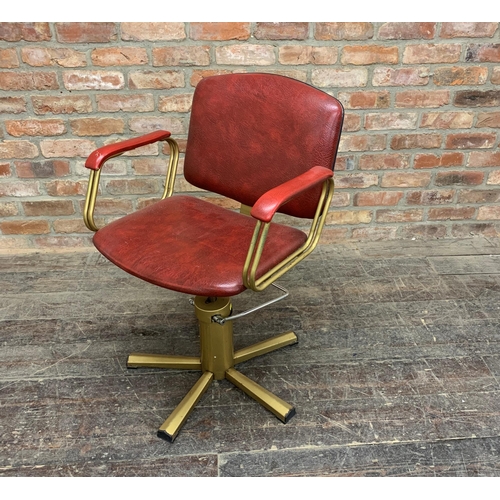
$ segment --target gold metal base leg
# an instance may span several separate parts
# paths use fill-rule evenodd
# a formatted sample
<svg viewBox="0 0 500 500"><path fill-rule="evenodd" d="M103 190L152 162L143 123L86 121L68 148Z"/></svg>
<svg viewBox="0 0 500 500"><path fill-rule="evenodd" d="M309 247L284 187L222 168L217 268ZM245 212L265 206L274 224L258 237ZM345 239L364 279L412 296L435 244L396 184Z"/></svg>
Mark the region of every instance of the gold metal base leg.
<svg viewBox="0 0 500 500"><path fill-rule="evenodd" d="M295 408L241 373L233 368L231 368L226 371L226 379L228 380L271 412L279 418L282 422L287 423L295 414Z"/></svg>
<svg viewBox="0 0 500 500"><path fill-rule="evenodd" d="M149 367L152 368L177 369L196 370L201 370L201 358L182 356L136 353L133 353L129 355L127 362L127 368Z"/></svg>
<svg viewBox="0 0 500 500"><path fill-rule="evenodd" d="M239 350L234 355L234 364L240 363L261 355L268 353L286 346L297 343L298 341L297 337L294 332L287 332L282 334Z"/></svg>
<svg viewBox="0 0 500 500"><path fill-rule="evenodd" d="M193 387L158 430L158 436L171 442L173 442L183 424L199 400L213 380L213 374L210 372L204 372Z"/></svg>

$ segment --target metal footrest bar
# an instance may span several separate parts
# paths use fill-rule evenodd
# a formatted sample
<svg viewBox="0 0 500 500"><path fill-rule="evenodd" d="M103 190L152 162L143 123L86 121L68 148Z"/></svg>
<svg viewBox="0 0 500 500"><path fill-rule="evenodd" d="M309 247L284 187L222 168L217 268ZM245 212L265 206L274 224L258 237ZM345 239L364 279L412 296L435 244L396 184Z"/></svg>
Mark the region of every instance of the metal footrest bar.
<svg viewBox="0 0 500 500"><path fill-rule="evenodd" d="M295 415L295 408L261 386L238 371L232 368L231 368L226 371L226 379L228 380L271 412L283 422L286 423Z"/></svg>

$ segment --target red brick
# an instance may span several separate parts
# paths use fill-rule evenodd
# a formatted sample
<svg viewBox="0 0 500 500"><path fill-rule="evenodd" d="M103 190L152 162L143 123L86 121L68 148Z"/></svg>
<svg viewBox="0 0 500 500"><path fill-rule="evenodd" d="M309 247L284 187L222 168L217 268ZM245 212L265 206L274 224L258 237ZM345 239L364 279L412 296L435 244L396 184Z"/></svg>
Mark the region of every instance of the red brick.
<svg viewBox="0 0 500 500"><path fill-rule="evenodd" d="M368 77L368 72L366 68L322 68L318 69L313 69L311 82L314 86L321 87L364 87L367 85Z"/></svg>
<svg viewBox="0 0 500 500"><path fill-rule="evenodd" d="M405 239L421 239L425 240L434 239L440 239L446 237L446 226L442 225L434 225L426 223L427 224L416 224L409 226L403 227L401 232L401 236Z"/></svg>
<svg viewBox="0 0 500 500"><path fill-rule="evenodd" d="M87 235L82 237L68 236L43 236L35 237L33 240L35 247L47 249L54 249L69 248L69 249L81 247L92 247L92 240Z"/></svg>
<svg viewBox="0 0 500 500"><path fill-rule="evenodd" d="M25 23L7 22L2 22L0 25L0 40L11 42L28 41L28 42L41 41L47 41L51 40L51 33L49 23L45 22Z"/></svg>
<svg viewBox="0 0 500 500"><path fill-rule="evenodd" d="M142 158L133 161L132 166L133 169L137 175L165 175L167 171L168 165L168 160L161 158Z"/></svg>
<svg viewBox="0 0 500 500"><path fill-rule="evenodd" d="M22 113L26 111L26 100L22 97L0 97L0 113L17 114Z"/></svg>
<svg viewBox="0 0 500 500"><path fill-rule="evenodd" d="M12 182L4 182L0 183L0 197L18 197L22 198L26 197L37 196L40 194L39 183L37 182L35 183L22 181Z"/></svg>
<svg viewBox="0 0 500 500"><path fill-rule="evenodd" d="M500 206L491 206L487 207L479 207L478 216L477 215L477 220L499 220L500 218Z"/></svg>
<svg viewBox="0 0 500 500"><path fill-rule="evenodd" d="M440 36L443 38L472 37L484 38L485 37L493 37L498 27L498 22L443 22L441 27Z"/></svg>
<svg viewBox="0 0 500 500"><path fill-rule="evenodd" d="M188 46L184 47L180 46L178 47L163 47L153 48L152 54L153 56L153 66L206 66L210 64L210 46Z"/></svg>
<svg viewBox="0 0 500 500"><path fill-rule="evenodd" d="M122 40L131 41L177 41L184 40L186 36L184 23L180 22L123 22L121 25L121 36Z"/></svg>
<svg viewBox="0 0 500 500"><path fill-rule="evenodd" d="M340 138L339 152L358 151L376 151L385 149L386 143L386 135L349 135L347 134Z"/></svg>
<svg viewBox="0 0 500 500"><path fill-rule="evenodd" d="M59 119L38 120L34 119L30 119L28 120L8 120L4 121L6 132L10 135L17 137L26 136L42 136L61 135L66 132L66 127L63 121Z"/></svg>
<svg viewBox="0 0 500 500"><path fill-rule="evenodd" d="M376 211L376 221L379 222L389 223L412 222L418 222L423 220L423 209L396 210L390 209L382 209Z"/></svg>
<svg viewBox="0 0 500 500"><path fill-rule="evenodd" d="M88 113L92 111L92 102L89 96L85 95L78 95L73 96L31 96L34 112L37 114L46 114L50 113L60 115L58 114Z"/></svg>
<svg viewBox="0 0 500 500"><path fill-rule="evenodd" d="M485 112L479 113L477 118L476 127L481 127L500 128L500 111L495 112Z"/></svg>
<svg viewBox="0 0 500 500"><path fill-rule="evenodd" d="M500 228L498 224L488 223L474 223L472 224L453 224L452 227L451 233L453 237L462 238L468 238L471 236L482 235L488 237L496 237L500 236Z"/></svg>
<svg viewBox="0 0 500 500"><path fill-rule="evenodd" d="M496 170L489 173L487 183L489 185L499 185L500 183L500 170Z"/></svg>
<svg viewBox="0 0 500 500"><path fill-rule="evenodd" d="M374 70L372 82L374 86L410 86L427 85L429 81L429 73L428 68L422 67L398 68L375 67Z"/></svg>
<svg viewBox="0 0 500 500"><path fill-rule="evenodd" d="M55 220L53 223L53 227L56 233L64 233L68 234L73 233L88 233L88 230L85 225L82 218L77 219L65 219ZM97 222L98 227L104 225Z"/></svg>
<svg viewBox="0 0 500 500"><path fill-rule="evenodd" d="M331 212L327 215L326 224L331 225L343 225L347 224L351 225L364 224L371 222L373 214L371 210L343 210L341 211L335 211Z"/></svg>
<svg viewBox="0 0 500 500"><path fill-rule="evenodd" d="M16 68L20 65L18 57L15 49L11 48L12 49L0 49L0 68Z"/></svg>
<svg viewBox="0 0 500 500"><path fill-rule="evenodd" d="M124 77L122 73L118 71L91 71L79 70L81 71L63 72L63 77L64 85L67 90L114 90L124 88Z"/></svg>
<svg viewBox="0 0 500 500"><path fill-rule="evenodd" d="M367 113L365 116L365 121L364 125L365 129L370 130L404 129L415 129L417 125L417 121L418 117L417 113L399 113L395 112L383 113Z"/></svg>
<svg viewBox="0 0 500 500"><path fill-rule="evenodd" d="M10 140L0 142L0 158L6 159L15 158L35 158L38 154L38 150L37 146L28 141L24 140L16 141Z"/></svg>
<svg viewBox="0 0 500 500"><path fill-rule="evenodd" d="M37 201L21 202L26 216L61 216L74 214L74 208L71 200L52 200L48 201Z"/></svg>
<svg viewBox="0 0 500 500"><path fill-rule="evenodd" d="M21 220L0 222L0 229L3 234L44 234L50 232L49 223L44 220L30 220L25 219Z"/></svg>
<svg viewBox="0 0 500 500"><path fill-rule="evenodd" d="M286 65L302 65L306 64L329 65L336 63L338 58L338 48L334 47L322 46L322 47L302 45L287 45L279 47L279 63Z"/></svg>
<svg viewBox="0 0 500 500"><path fill-rule="evenodd" d="M464 161L464 153L457 153L445 152L440 156L433 154L419 154L415 155L414 166L415 169L419 169L441 167L462 166Z"/></svg>
<svg viewBox="0 0 500 500"><path fill-rule="evenodd" d="M386 91L368 91L364 92L339 92L338 98L346 109L365 109L384 108L388 108L390 104L390 94Z"/></svg>
<svg viewBox="0 0 500 500"><path fill-rule="evenodd" d="M186 133L183 121L179 118L167 116L160 117L154 117L134 118L129 121L129 127L131 131L143 134L158 130L165 130L169 131L173 134L182 134Z"/></svg>
<svg viewBox="0 0 500 500"><path fill-rule="evenodd" d="M416 191L411 191L406 194L406 203L409 205L438 205L447 203L451 203L455 194L455 190L449 189L445 190L438 190Z"/></svg>
<svg viewBox="0 0 500 500"><path fill-rule="evenodd" d="M355 45L357 46L346 46L342 48L341 63L345 64L364 65L386 63L387 64L398 64L399 54L398 47L394 46L368 45L364 46Z"/></svg>
<svg viewBox="0 0 500 500"><path fill-rule="evenodd" d="M440 148L442 139L440 134L405 134L403 135L395 135L391 141L391 149L395 150L404 149L423 149Z"/></svg>
<svg viewBox="0 0 500 500"><path fill-rule="evenodd" d="M322 23L315 23L315 40L366 40L372 38L374 32L372 23L360 22L326 22Z"/></svg>
<svg viewBox="0 0 500 500"><path fill-rule="evenodd" d="M259 71L263 73L276 74L287 77L292 78L307 83L308 81L308 74L307 70L289 69L284 70L280 69L275 69L267 67L262 67ZM242 72L240 71L234 71L237 72Z"/></svg>
<svg viewBox="0 0 500 500"><path fill-rule="evenodd" d="M378 35L378 39L394 39L398 40L417 39L430 39L434 38L436 26L436 23L422 22L389 22L384 24L379 28Z"/></svg>
<svg viewBox="0 0 500 500"><path fill-rule="evenodd" d="M142 71L134 71L129 74L129 89L167 89L184 87L184 73L180 71L161 70L157 71L146 70Z"/></svg>
<svg viewBox="0 0 500 500"><path fill-rule="evenodd" d="M466 112L429 112L422 114L422 118L420 126L421 128L444 129L471 128L474 120L474 114Z"/></svg>
<svg viewBox="0 0 500 500"><path fill-rule="evenodd" d="M470 153L468 162L466 166L475 167L485 167L500 166L500 151L489 151L485 152L481 151L475 151Z"/></svg>
<svg viewBox="0 0 500 500"><path fill-rule="evenodd" d="M335 189L352 188L365 188L379 184L378 183L378 176L374 174L357 173L353 174L335 175Z"/></svg>
<svg viewBox="0 0 500 500"><path fill-rule="evenodd" d="M132 201L127 199L122 199L108 198L98 197L96 202L95 213L97 215L124 215L133 212ZM80 210L83 211L84 202L82 199Z"/></svg>
<svg viewBox="0 0 500 500"><path fill-rule="evenodd" d="M446 63L452 63L460 61L461 49L461 44L456 44L426 44L410 45L406 46L403 55L403 63L407 64Z"/></svg>
<svg viewBox="0 0 500 500"><path fill-rule="evenodd" d="M158 104L158 111L165 112L190 112L193 98L193 94L189 93L190 94L176 94L168 96L159 97Z"/></svg>
<svg viewBox="0 0 500 500"><path fill-rule="evenodd" d="M456 91L454 102L454 106L473 107L478 107L482 106L491 107L495 107L500 106L500 91L494 90L487 90L485 91L475 90Z"/></svg>
<svg viewBox="0 0 500 500"><path fill-rule="evenodd" d="M495 143L497 137L495 133L474 133L471 132L467 133L449 134L446 139L446 149L464 149L487 148L491 148Z"/></svg>
<svg viewBox="0 0 500 500"><path fill-rule="evenodd" d="M466 85L476 85L483 84L486 82L488 75L488 68L479 66L459 67L446 67L436 68L434 71L433 82L437 85L447 86Z"/></svg>
<svg viewBox="0 0 500 500"><path fill-rule="evenodd" d="M342 131L345 132L350 132L359 131L361 127L361 119L360 115L353 114L349 113L350 114L345 114L343 124Z"/></svg>
<svg viewBox="0 0 500 500"><path fill-rule="evenodd" d="M381 183L381 187L423 187L427 186L430 182L431 174L427 172L387 172L383 175Z"/></svg>
<svg viewBox="0 0 500 500"><path fill-rule="evenodd" d="M445 172L439 172L437 173L434 181L436 186L466 185L478 185L482 183L484 179L484 173L479 171L447 171Z"/></svg>
<svg viewBox="0 0 500 500"><path fill-rule="evenodd" d="M309 29L309 22L278 22L274 23L266 22L258 22L253 36L257 39L272 40L304 40L308 37Z"/></svg>
<svg viewBox="0 0 500 500"><path fill-rule="evenodd" d="M43 156L47 158L56 157L66 157L70 158L77 157L81 157L86 158L91 152L97 148L95 143L93 141L81 139L60 139L56 140L43 140L40 144Z"/></svg>
<svg viewBox="0 0 500 500"><path fill-rule="evenodd" d="M350 201L350 193L340 191L342 192L335 192L332 199L331 206L334 207L344 207L349 205Z"/></svg>
<svg viewBox="0 0 500 500"><path fill-rule="evenodd" d="M11 171L10 164L8 163L0 163L0 177L10 177L11 175Z"/></svg>
<svg viewBox="0 0 500 500"><path fill-rule="evenodd" d="M320 245L325 244L331 244L335 243L336 244L347 239L348 232L348 228L330 227L324 227L319 242Z"/></svg>
<svg viewBox="0 0 500 500"><path fill-rule="evenodd" d="M276 61L273 45L244 44L245 45L229 45L219 46L215 48L216 63L222 65L249 65L264 66L274 64Z"/></svg>
<svg viewBox="0 0 500 500"><path fill-rule="evenodd" d="M404 194L402 191L369 191L365 192L360 192L355 194L353 202L354 206L390 206L397 205L402 198Z"/></svg>
<svg viewBox="0 0 500 500"><path fill-rule="evenodd" d="M375 227L357 228L353 229L352 234L352 239L355 240L384 241L391 239L395 239L396 235L397 227L387 227L373 226Z"/></svg>
<svg viewBox="0 0 500 500"><path fill-rule="evenodd" d="M105 94L105 95L96 95L97 107L98 111L105 112L117 112L121 111L128 112L147 112L154 111L154 98L152 94L129 94L125 95L119 94L112 94L114 95Z"/></svg>
<svg viewBox="0 0 500 500"><path fill-rule="evenodd" d="M250 37L250 23L246 22L194 22L190 24L190 38L194 40L220 41L237 40L248 40Z"/></svg>
<svg viewBox="0 0 500 500"><path fill-rule="evenodd" d="M500 84L500 67L495 67L494 69L493 67L491 78L491 83L494 84Z"/></svg>
<svg viewBox="0 0 500 500"><path fill-rule="evenodd" d="M362 155L359 160L359 168L362 170L375 170L398 169L406 169L409 165L409 155L399 154L376 154L374 155Z"/></svg>
<svg viewBox="0 0 500 500"><path fill-rule="evenodd" d="M59 88L59 85L57 81L57 76L55 72L32 72L10 71L3 72L0 72L0 90L13 90L18 91L33 90L54 90Z"/></svg>
<svg viewBox="0 0 500 500"><path fill-rule="evenodd" d="M114 134L122 134L124 131L124 121L120 118L79 118L70 121L71 128L74 135L81 136L108 136Z"/></svg>
<svg viewBox="0 0 500 500"><path fill-rule="evenodd" d="M57 197L66 196L85 196L87 189L87 181L56 180L49 182L46 185L47 194L51 196ZM106 174L110 173L106 169ZM108 165L106 163L106 168Z"/></svg>
<svg viewBox="0 0 500 500"><path fill-rule="evenodd" d="M492 43L488 44L470 44L467 48L465 59L466 62L500 62L500 43L493 44Z"/></svg>
<svg viewBox="0 0 500 500"><path fill-rule="evenodd" d="M195 88L201 80L208 77L218 75L230 74L233 72L228 70L222 70L219 69L215 70L193 70L190 80L190 85Z"/></svg>
<svg viewBox="0 0 500 500"><path fill-rule="evenodd" d="M128 66L143 65L149 62L148 56L146 49L138 47L108 47L104 48L98 48L93 50L91 54L92 62L94 66Z"/></svg>
<svg viewBox="0 0 500 500"><path fill-rule="evenodd" d="M37 67L50 66L75 67L81 67L86 66L86 56L84 52L80 52L69 48L30 47L29 47L23 47L21 50L22 61L31 66Z"/></svg>
<svg viewBox="0 0 500 500"><path fill-rule="evenodd" d="M500 190L496 189L486 190L478 190L475 189L471 190L462 190L458 192L458 204L467 204L471 203L476 204L489 204L496 203L500 202Z"/></svg>
<svg viewBox="0 0 500 500"><path fill-rule="evenodd" d="M148 194L159 193L159 188L158 181L155 179L114 179L106 182L106 190L109 194L116 195L129 195Z"/></svg>
<svg viewBox="0 0 500 500"><path fill-rule="evenodd" d="M7 217L14 216L18 215L19 212L17 208L15 203L11 202L1 202L0 205L0 217Z"/></svg>
<svg viewBox="0 0 500 500"><path fill-rule="evenodd" d="M450 97L450 90L433 90L429 91L425 90L408 90L396 93L395 102L396 108L434 108L443 106L449 103Z"/></svg>
<svg viewBox="0 0 500 500"><path fill-rule="evenodd" d="M428 220L457 220L468 219L473 218L475 211L475 207L441 207L439 208L430 208L428 214Z"/></svg>
<svg viewBox="0 0 500 500"><path fill-rule="evenodd" d="M66 23L56 23L55 26L57 40L62 43L70 43L74 44L79 43L104 43L117 40L117 28L114 22L68 22Z"/></svg>

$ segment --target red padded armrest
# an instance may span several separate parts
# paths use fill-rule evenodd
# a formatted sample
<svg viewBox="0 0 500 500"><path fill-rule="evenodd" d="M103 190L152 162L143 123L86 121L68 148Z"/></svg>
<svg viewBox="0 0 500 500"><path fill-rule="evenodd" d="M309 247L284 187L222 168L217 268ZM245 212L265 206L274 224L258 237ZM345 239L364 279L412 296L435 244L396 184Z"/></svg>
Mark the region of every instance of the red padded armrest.
<svg viewBox="0 0 500 500"><path fill-rule="evenodd" d="M304 173L268 191L261 196L254 205L250 213L253 217L264 222L270 222L278 208L299 194L316 185L323 182L327 179L333 177L333 171L327 168L319 166L315 166Z"/></svg>
<svg viewBox="0 0 500 500"><path fill-rule="evenodd" d="M135 138L104 146L92 152L86 160L85 167L94 170L99 170L104 162L110 158L118 155L130 150L159 141L167 139L171 134L169 131L159 130L154 132Z"/></svg>

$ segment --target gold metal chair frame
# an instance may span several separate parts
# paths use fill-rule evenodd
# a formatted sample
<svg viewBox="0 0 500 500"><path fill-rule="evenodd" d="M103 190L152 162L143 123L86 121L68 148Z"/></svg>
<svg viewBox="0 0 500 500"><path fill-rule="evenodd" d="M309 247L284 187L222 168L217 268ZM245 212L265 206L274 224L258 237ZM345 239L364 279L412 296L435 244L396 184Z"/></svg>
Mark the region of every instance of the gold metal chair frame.
<svg viewBox="0 0 500 500"><path fill-rule="evenodd" d="M192 302L199 325L200 341L200 357L195 357L137 353L130 354L127 361L127 368L137 368L141 367L189 370L201 370L202 374L196 383L161 426L158 431L158 436L169 441L173 442L185 421L213 380L226 379L270 411L285 424L295 413L295 408L249 378L234 368L238 364L259 356L298 342L296 333L289 331L234 352L232 321L232 304L230 298L196 296ZM334 189L333 179L329 179L324 182L314 218L305 243L296 251L262 276L256 279L256 273L264 248L270 224L257 221L247 255L243 270L243 282L246 288L259 292L263 290L312 252L317 245L325 222ZM84 211L84 220L87 227L94 232L98 230L94 220L94 210L99 186L100 170L90 172ZM162 199L170 197L173 191L179 156L179 149L175 140L167 138L170 148L170 157ZM242 205L240 212L248 214L250 208ZM254 309L258 309L277 301L273 300Z"/></svg>

